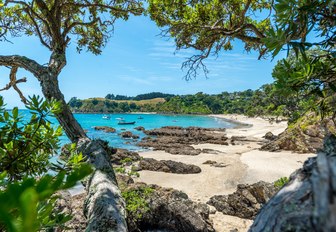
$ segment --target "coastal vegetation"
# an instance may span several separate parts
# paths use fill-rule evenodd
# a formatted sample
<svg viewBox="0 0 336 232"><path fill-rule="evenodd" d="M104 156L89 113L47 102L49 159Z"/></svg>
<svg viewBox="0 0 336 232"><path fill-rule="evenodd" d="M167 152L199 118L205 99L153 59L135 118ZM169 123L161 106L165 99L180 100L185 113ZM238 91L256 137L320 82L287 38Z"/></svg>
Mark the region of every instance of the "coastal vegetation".
<svg viewBox="0 0 336 232"><path fill-rule="evenodd" d="M59 87L58 78L66 64L67 52L70 41L76 46L78 52L86 51L99 55L111 36L116 19L126 20L132 15L141 15L145 10L141 1L72 1L57 0L53 1L0 1L0 42L8 42L12 37L31 36L36 37L44 47L50 51L49 60L45 65L21 55L0 55L0 65L10 68L8 85L2 90L13 88L32 112L32 117L27 123L22 121L15 107L10 114L1 107L1 133L0 218L0 228L12 231L35 231L54 227L68 220L67 216L53 211L55 200L53 195L56 191L69 188L92 171L90 165L79 162L86 160L94 166L94 173L87 185L88 192L85 209L88 231L127 231L124 199L119 191L114 171L109 160L108 148L99 141L89 139L71 112ZM152 111L168 113L206 114L211 113L238 113L250 115L268 115L283 116L300 123L299 117L309 110L315 110L324 118L335 119L336 65L335 47L336 5L334 0L323 0L299 1L295 0L259 1L252 0L240 1L199 1L149 0L147 13L163 30L162 35L174 38L177 49L193 48L195 52L182 66L187 69L186 79L195 78L200 70L207 74L207 69L203 61L211 55L220 55L222 51L233 50L233 40L241 40L246 51L257 51L261 59L270 55L274 57L282 50L287 49L288 58L279 62L273 73L275 84L264 86L259 90L249 90L238 93L224 93L216 95L199 94L182 96L161 95L157 93L130 99L124 96L110 96L103 100L99 99L83 100L74 99L68 104L76 110L93 108L103 112L119 112ZM335 164L335 137L328 135L324 151L319 153L318 159L306 164L297 177L293 177L287 185L298 183L297 191L284 191L286 195L277 195L274 201L264 206L250 230L254 231L293 229L325 228L331 231L334 225L334 208L335 184L335 167L327 164ZM46 118L50 112L55 115L68 138L76 144L82 155L76 154L69 164L55 167L57 174L53 177L46 172L53 167L48 160L57 146L60 129L53 129ZM36 98L26 99L16 85L25 82L25 78L17 79L18 69L24 69L32 74L40 83L44 97L50 102L45 103ZM162 100L153 103L153 95ZM136 199L135 205L143 204ZM286 100L278 93L285 94ZM140 100L142 104L134 102Z"/></svg>
<svg viewBox="0 0 336 232"><path fill-rule="evenodd" d="M81 100L74 97L68 103L72 110L76 112L83 112L87 113L91 112L110 113L145 112L154 112L172 114L242 114L250 116L264 116L285 117L291 121L295 121L313 106L317 100L317 96L306 96L302 94L293 94L286 97L275 88L275 84L267 84L256 90L249 90L237 92L223 92L220 94L206 94L201 92L196 94L184 95L161 94L161 97L165 95L168 97L136 101L137 100L114 100L99 98ZM138 99L139 95L134 97L129 97L129 99Z"/></svg>

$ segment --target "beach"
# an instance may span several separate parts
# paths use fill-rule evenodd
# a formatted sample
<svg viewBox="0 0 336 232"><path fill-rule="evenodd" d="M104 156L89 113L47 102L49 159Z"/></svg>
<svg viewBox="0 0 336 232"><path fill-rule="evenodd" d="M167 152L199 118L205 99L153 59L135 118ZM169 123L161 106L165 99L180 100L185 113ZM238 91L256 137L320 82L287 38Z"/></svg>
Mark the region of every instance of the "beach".
<svg viewBox="0 0 336 232"><path fill-rule="evenodd" d="M219 133L225 133L228 137L237 136L243 136L247 137L249 141L242 144L230 145L206 144L194 144L193 148L210 149L216 151L212 153L202 153L196 156L172 155L163 151L148 151L138 153L145 158L153 158L159 160L171 160L199 166L203 170L199 174L176 174L160 172L146 171L140 171L140 177L136 181L159 185L163 187L172 188L185 192L193 200L197 202L206 203L213 195L226 195L234 192L238 184L251 184L260 181L273 182L282 177L289 177L292 172L301 167L304 161L316 154L298 154L287 151L276 152L260 151L262 137L269 131L276 135L284 131L287 126L287 122L272 123L267 120L260 118L251 118L240 115L209 115L221 119L227 119L231 121L236 121L243 125L246 124L250 126L244 126L233 129L228 129L224 132L216 132ZM216 231L229 231L236 228L240 231L246 231L253 221L225 215L217 211L216 213L211 215ZM210 160L215 161L223 166L215 167L203 163Z"/></svg>

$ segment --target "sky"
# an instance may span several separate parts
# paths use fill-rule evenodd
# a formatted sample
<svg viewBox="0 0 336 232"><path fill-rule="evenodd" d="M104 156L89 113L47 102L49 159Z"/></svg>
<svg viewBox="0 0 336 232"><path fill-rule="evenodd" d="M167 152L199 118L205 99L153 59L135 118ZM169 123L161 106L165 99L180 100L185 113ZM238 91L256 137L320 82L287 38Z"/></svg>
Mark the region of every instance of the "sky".
<svg viewBox="0 0 336 232"><path fill-rule="evenodd" d="M152 92L160 92L174 94L193 94L199 92L215 94L225 91L239 91L249 89L257 89L262 85L273 81L271 74L277 60L284 55L277 56L277 59L258 60L258 53L247 53L240 42L236 42L233 51L223 52L217 57L211 57L205 63L209 71L207 79L201 72L195 80L187 81L183 78L188 70L181 70L182 63L195 52L186 50L176 52L173 39L163 38L159 35L161 30L148 18L144 16L132 17L127 21L116 21L114 34L100 56L96 56L87 52L77 53L74 44L70 44L67 53L67 65L59 76L60 87L67 101L72 97L76 97L82 99L94 97L104 97L110 93L131 96ZM37 38L33 37L12 38L12 43L1 43L0 54L5 55L23 55L35 60L42 64L48 63L50 52L40 44ZM27 72L19 70L17 78L27 77L28 82L17 85L27 97L34 94L42 95L38 81L32 75ZM17 93L12 90L0 92L9 108L16 106L23 108ZM0 67L0 89L8 83L9 68Z"/></svg>

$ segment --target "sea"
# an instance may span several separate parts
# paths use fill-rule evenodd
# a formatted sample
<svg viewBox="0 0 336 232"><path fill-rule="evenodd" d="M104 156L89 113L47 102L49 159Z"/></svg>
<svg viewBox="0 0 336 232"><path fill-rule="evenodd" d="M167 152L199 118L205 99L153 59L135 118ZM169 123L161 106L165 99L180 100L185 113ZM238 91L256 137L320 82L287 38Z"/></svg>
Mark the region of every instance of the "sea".
<svg viewBox="0 0 336 232"><path fill-rule="evenodd" d="M77 120L86 131L89 138L94 139L100 139L107 140L112 147L128 149L134 151L141 151L145 149L137 146L136 143L146 136L143 132L135 130L134 128L140 126L144 127L147 130L158 128L165 126L175 126L188 127L193 126L207 128L232 128L238 125L223 119L200 115L176 115L154 114L110 114L106 115L100 114L79 114L75 113L74 115ZM121 138L120 133L124 131L130 131L134 134L139 135L140 138L137 140ZM116 129L116 133L107 133L102 131L98 131L93 128L96 126L108 126ZM118 125L119 119L123 119L127 122L131 122L135 121L135 124L131 125ZM60 139L60 146L70 142L64 134ZM20 114L27 119L30 117L28 110L20 110ZM55 125L58 125L56 118L52 117L47 118ZM109 116L109 119L104 119L104 116Z"/></svg>

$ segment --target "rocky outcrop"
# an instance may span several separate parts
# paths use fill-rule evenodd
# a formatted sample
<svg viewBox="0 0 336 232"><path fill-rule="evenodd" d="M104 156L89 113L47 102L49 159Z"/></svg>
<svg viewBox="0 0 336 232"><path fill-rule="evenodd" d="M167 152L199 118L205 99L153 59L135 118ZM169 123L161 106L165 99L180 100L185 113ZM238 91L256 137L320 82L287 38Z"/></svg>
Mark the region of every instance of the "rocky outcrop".
<svg viewBox="0 0 336 232"><path fill-rule="evenodd" d="M318 149L322 147L323 139L328 132L329 131L335 131L335 126L332 120L327 118L321 120L321 118L317 116L313 113L309 113L301 118L295 123L291 125L282 133L274 140L267 144L262 146L261 150L274 151L285 150L289 150L294 151L300 153L316 153Z"/></svg>
<svg viewBox="0 0 336 232"><path fill-rule="evenodd" d="M157 129L144 131L145 134L149 135L149 137L144 137L138 145L146 148L151 147L155 150L162 150L167 152L171 154L184 155L198 155L203 151L200 149L196 149L190 145L192 144L207 143L220 144L224 145L228 145L228 139L226 135L222 133L226 129L214 129L194 127L182 128L184 127L175 127L170 126Z"/></svg>
<svg viewBox="0 0 336 232"><path fill-rule="evenodd" d="M138 131L145 131L145 128L141 126L136 127L134 129Z"/></svg>
<svg viewBox="0 0 336 232"><path fill-rule="evenodd" d="M171 154L176 155L191 155L193 156L198 155L203 151L200 149L196 149L193 147L189 145L177 143L176 138L168 137L158 137L160 138L145 137L142 141L138 143L139 144L137 145L148 148L152 146L153 150L162 150Z"/></svg>
<svg viewBox="0 0 336 232"><path fill-rule="evenodd" d="M141 158L138 153L126 150L127 149L115 149L114 152L111 152L110 157L112 163L116 165L121 165L123 161L127 159L131 162L139 161Z"/></svg>
<svg viewBox="0 0 336 232"><path fill-rule="evenodd" d="M158 171L170 173L185 174L187 174L200 173L202 169L195 165L189 164L168 160L160 160L160 161L150 158L144 158L139 162L139 166L141 170Z"/></svg>
<svg viewBox="0 0 336 232"><path fill-rule="evenodd" d="M226 130L223 128L211 128L189 127L185 128L183 127L171 126L168 126L157 129L149 130L144 131L145 134L152 136L156 136L159 138L169 137L171 139L176 140L177 143L183 144L187 144L210 143L216 144L227 145L227 137L222 133L214 133L217 132L223 132Z"/></svg>
<svg viewBox="0 0 336 232"><path fill-rule="evenodd" d="M326 137L323 150L318 153L317 157L308 159L304 164L302 168L292 174L288 183L261 209L249 231L253 232L272 231L276 232L285 231L336 231L336 166L336 137L332 135Z"/></svg>
<svg viewBox="0 0 336 232"><path fill-rule="evenodd" d="M95 126L94 129L96 130L103 131L107 133L115 133L116 131L116 129L111 127L105 126Z"/></svg>
<svg viewBox="0 0 336 232"><path fill-rule="evenodd" d="M141 193L145 187L145 189L151 188L152 192L143 197L147 205L140 210L140 217L135 218L133 213L129 213L128 224L129 231L171 231L182 232L186 231L201 232L209 232L214 230L209 219L209 207L205 204L196 203L190 200L186 194L180 191L172 189L164 188L154 185L147 185L143 183L137 183L131 185L122 191L131 191ZM139 213L135 214L139 215Z"/></svg>
<svg viewBox="0 0 336 232"><path fill-rule="evenodd" d="M273 183L267 183L261 181L251 185L238 184L236 192L228 195L218 195L211 197L207 203L215 207L219 211L225 214L242 218L249 219L254 219L260 209L279 189L276 186L275 188Z"/></svg>
<svg viewBox="0 0 336 232"><path fill-rule="evenodd" d="M121 133L120 132L120 136L123 138L127 138L138 139L139 137L139 136L134 134L130 131L125 131Z"/></svg>

